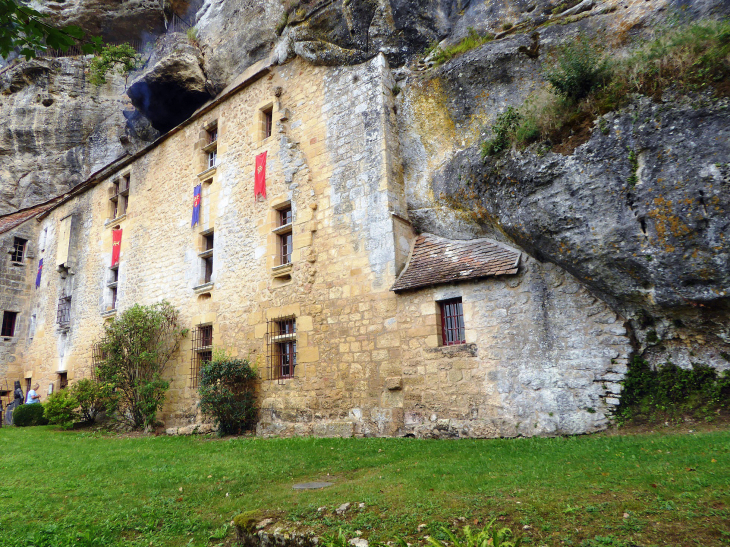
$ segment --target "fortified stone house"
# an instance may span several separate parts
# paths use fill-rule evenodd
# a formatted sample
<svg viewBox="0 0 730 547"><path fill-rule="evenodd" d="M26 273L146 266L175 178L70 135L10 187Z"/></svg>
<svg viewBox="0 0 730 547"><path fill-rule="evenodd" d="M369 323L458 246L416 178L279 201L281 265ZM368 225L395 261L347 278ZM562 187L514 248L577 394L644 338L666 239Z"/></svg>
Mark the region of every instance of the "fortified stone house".
<svg viewBox="0 0 730 547"><path fill-rule="evenodd" d="M297 59L281 66L262 63L249 69L230 87L186 121L137 154L118 159L63 196L0 219L0 241L7 254L0 262L2 324L0 382L11 390L13 381L40 382L43 396L91 374L104 323L133 303L150 304L166 298L177 308L190 331L170 371L171 385L162 418L170 428L198 423L197 370L216 346L252 360L258 365L261 414L256 432L262 435L395 435L484 437L589 432L605 426L625 369L630 342L616 315L562 269L540 263L520 250L486 239L452 241L430 234L414 234L409 222L391 89L395 85L383 56L353 67L313 67ZM265 196L254 196L256 158L266 151ZM191 226L194 197L200 200L199 222Z"/></svg>

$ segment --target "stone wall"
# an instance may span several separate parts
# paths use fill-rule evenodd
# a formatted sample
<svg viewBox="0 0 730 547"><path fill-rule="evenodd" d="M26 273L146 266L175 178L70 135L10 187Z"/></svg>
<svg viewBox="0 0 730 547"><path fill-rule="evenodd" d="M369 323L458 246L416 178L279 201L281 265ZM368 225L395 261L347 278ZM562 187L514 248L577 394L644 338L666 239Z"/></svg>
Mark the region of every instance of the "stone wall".
<svg viewBox="0 0 730 547"><path fill-rule="evenodd" d="M44 257L49 257L40 291L28 291L38 318L35 339L17 345L23 374L41 382L41 392L65 370L71 382L91 374L93 346L102 336L104 323L135 303L148 304L167 298L192 332L201 325L213 326L213 345L239 357L249 357L259 368L260 434L474 436L524 435L589 432L605 426L630 349L620 320L566 273L525 257L519 275L397 294L389 290L405 262L413 234L407 211L389 68L382 55L365 64L338 68L314 67L297 59L279 67L257 66L239 77L240 91L232 89L140 157L116 164L89 189L40 218L39 231L47 233ZM166 373L172 382L161 417L168 426L185 426L201 422L191 370L193 336L186 337ZM294 378L279 379L270 364L271 321L281 317L296 319L297 363ZM453 348L439 347L438 300L452 296L463 297L468 344ZM278 209L291 204L293 247L291 267L278 260ZM111 220L109 199L113 181L131 177L127 214ZM122 229L116 310L111 305L110 274L113 229ZM62 220L73 214L70 251L73 267L56 270ZM253 197L255 156L267 152L267 198ZM203 280L204 236L214 233L214 265L210 284ZM67 327L56 324L58 298L71 295L71 321ZM208 131L217 124L217 167L207 169ZM193 188L202 184L201 223L191 228ZM273 135L263 136L263 112L272 109Z"/></svg>

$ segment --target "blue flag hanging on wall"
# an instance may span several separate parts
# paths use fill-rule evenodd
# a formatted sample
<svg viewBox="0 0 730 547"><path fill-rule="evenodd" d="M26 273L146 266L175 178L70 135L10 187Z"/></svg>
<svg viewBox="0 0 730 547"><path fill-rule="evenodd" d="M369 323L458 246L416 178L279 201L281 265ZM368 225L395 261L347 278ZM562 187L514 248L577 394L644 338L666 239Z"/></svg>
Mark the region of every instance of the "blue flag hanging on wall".
<svg viewBox="0 0 730 547"><path fill-rule="evenodd" d="M193 211L192 216L191 227L194 226L200 222L200 216L201 194L201 186L199 183L194 189Z"/></svg>
<svg viewBox="0 0 730 547"><path fill-rule="evenodd" d="M36 289L38 289L40 285L41 281L41 277L43 265L43 261L42 257L39 261L38 269L37 274L35 285Z"/></svg>

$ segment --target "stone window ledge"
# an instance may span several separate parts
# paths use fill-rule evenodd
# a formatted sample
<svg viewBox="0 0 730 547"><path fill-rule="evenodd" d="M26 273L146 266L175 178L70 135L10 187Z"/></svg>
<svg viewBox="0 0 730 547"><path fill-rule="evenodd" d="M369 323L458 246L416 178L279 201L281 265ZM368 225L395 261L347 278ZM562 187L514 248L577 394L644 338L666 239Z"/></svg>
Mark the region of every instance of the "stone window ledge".
<svg viewBox="0 0 730 547"><path fill-rule="evenodd" d="M198 178L202 180L207 179L213 176L216 172L219 165L219 164L215 165L215 166L208 168L197 175Z"/></svg>
<svg viewBox="0 0 730 547"><path fill-rule="evenodd" d="M477 357L477 345L473 343L466 343L464 344L446 346L441 346L434 348L427 348L426 351L433 353L441 354L442 356L451 358L458 357Z"/></svg>
<svg viewBox="0 0 730 547"><path fill-rule="evenodd" d="M22 267L26 267L26 263L22 262L15 262L11 261L12 266Z"/></svg>
<svg viewBox="0 0 730 547"><path fill-rule="evenodd" d="M291 275L292 270L293 266L291 262L287 264L285 264L273 267L271 271L273 277L282 277Z"/></svg>
<svg viewBox="0 0 730 547"><path fill-rule="evenodd" d="M201 149L204 153L208 153L217 149L218 144L218 140L216 140L209 143Z"/></svg>
<svg viewBox="0 0 730 547"><path fill-rule="evenodd" d="M214 283L213 282L209 282L193 287L193 290L195 294L202 294L202 293L211 291L214 287Z"/></svg>
<svg viewBox="0 0 730 547"><path fill-rule="evenodd" d="M107 310L101 313L101 317L104 318L111 317L115 315L117 311L117 309L115 308L113 309Z"/></svg>
<svg viewBox="0 0 730 547"><path fill-rule="evenodd" d="M115 225L126 219L126 212L125 214L120 216L113 219L107 219L105 222L105 226L108 227L114 225Z"/></svg>

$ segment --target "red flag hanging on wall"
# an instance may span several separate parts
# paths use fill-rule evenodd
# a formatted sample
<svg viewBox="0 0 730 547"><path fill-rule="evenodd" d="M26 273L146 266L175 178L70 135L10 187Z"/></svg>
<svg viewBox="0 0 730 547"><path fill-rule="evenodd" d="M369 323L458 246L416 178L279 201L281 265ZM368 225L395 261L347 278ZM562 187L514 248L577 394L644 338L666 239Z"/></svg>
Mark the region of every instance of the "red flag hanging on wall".
<svg viewBox="0 0 730 547"><path fill-rule="evenodd" d="M111 267L118 266L120 257L120 251L122 235L122 230L121 229L117 230L113 230L112 233L113 239L112 258L112 262Z"/></svg>
<svg viewBox="0 0 730 547"><path fill-rule="evenodd" d="M259 194L266 198L266 187L265 183L266 163L267 153L266 151L256 156L255 169L255 182L254 189L255 199Z"/></svg>

